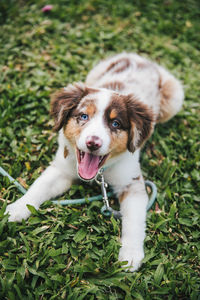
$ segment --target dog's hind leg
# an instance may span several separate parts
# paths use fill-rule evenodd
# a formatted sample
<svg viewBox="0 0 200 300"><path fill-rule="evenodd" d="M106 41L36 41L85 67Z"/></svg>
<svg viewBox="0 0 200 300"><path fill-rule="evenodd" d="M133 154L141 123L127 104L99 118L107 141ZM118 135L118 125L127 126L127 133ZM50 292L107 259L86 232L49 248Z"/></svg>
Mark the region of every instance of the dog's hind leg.
<svg viewBox="0 0 200 300"><path fill-rule="evenodd" d="M161 123L165 122L172 118L173 116L179 112L182 106L183 101L184 97L184 93L183 88L181 84L175 77L162 67L161 67L157 65L159 73L160 73L160 88L161 98L160 107L160 111L158 119L158 122Z"/></svg>

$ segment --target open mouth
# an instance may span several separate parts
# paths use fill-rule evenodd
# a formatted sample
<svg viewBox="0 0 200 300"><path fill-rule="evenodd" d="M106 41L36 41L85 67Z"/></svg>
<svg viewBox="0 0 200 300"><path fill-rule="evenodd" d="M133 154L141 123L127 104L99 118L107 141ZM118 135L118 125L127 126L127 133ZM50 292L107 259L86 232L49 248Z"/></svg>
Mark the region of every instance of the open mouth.
<svg viewBox="0 0 200 300"><path fill-rule="evenodd" d="M99 170L104 164L109 155L109 154L102 156L98 156L91 153L84 152L78 149L77 150L78 169L78 173L81 178L85 180L90 180L94 178L97 174Z"/></svg>

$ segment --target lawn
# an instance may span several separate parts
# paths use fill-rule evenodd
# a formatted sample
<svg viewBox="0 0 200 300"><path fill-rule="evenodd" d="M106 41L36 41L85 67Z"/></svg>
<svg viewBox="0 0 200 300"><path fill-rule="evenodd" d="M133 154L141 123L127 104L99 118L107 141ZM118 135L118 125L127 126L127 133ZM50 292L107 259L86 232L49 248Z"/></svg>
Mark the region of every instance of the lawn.
<svg viewBox="0 0 200 300"><path fill-rule="evenodd" d="M133 273L125 272L124 265L117 262L121 222L103 217L100 212L101 202L78 206L63 207L47 202L25 222L20 224L7 222L8 217L3 215L6 204L14 201L22 195L6 178L0 177L0 299L71 299L112 299L200 299L200 232L199 228L200 176L200 125L199 94L200 70L200 5L198 0L183 1L173 0L126 1L118 0L74 0L28 1L1 0L0 7L0 165L26 188L35 180L51 161L57 148L56 135L52 130L53 122L49 115L49 97L55 90L75 81L83 81L93 65L106 56L124 51L136 52L157 62L166 67L183 82L185 93L185 100L183 109L177 116L165 124L157 126L153 136L142 150L141 161L145 178L151 180L157 185L158 191L157 203L148 213L144 263L138 272ZM99 187L79 183L72 188L63 198L77 198L99 194ZM47 4L52 4L54 9L45 13L40 10Z"/></svg>

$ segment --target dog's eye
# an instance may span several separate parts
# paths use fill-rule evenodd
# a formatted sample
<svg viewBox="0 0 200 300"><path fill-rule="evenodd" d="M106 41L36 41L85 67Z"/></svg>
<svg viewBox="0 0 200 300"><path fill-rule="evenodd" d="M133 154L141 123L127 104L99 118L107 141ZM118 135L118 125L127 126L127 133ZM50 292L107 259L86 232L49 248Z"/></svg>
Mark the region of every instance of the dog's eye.
<svg viewBox="0 0 200 300"><path fill-rule="evenodd" d="M111 122L113 128L117 129L120 128L121 125L119 121L115 120L113 122L112 120L112 124Z"/></svg>
<svg viewBox="0 0 200 300"><path fill-rule="evenodd" d="M82 114L80 117L81 120L86 121L90 118L89 117L87 114Z"/></svg>

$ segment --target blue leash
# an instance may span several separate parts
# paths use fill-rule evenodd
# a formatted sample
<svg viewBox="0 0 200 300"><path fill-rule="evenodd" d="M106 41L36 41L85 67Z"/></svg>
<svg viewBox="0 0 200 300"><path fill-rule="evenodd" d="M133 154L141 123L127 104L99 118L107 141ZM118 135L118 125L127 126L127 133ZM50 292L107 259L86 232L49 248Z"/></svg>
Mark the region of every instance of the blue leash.
<svg viewBox="0 0 200 300"><path fill-rule="evenodd" d="M24 194L26 193L26 189L22 187L20 183L19 183L12 177L0 166L0 172L2 175L7 177L11 183L13 183L18 189L20 191Z"/></svg>
<svg viewBox="0 0 200 300"><path fill-rule="evenodd" d="M103 182L98 182L102 187L103 185L103 190L102 194L104 195L99 195L87 198L83 198L71 200L53 200L51 201L55 204L64 205L73 205L84 204L90 202L96 201L103 200L105 204L101 209L101 213L105 216L109 216L113 215L116 219L121 217L121 213L120 212L115 210L110 207L107 198L108 197L114 196L114 192L110 192L106 193L106 188L105 190L106 185L103 180ZM156 185L152 182L147 180L146 182L145 180L145 185L151 188L151 193L147 207L147 211L152 207L156 199L157 195L157 190ZM10 182L14 184L18 189L20 191L24 194L26 193L26 189L21 186L21 184L12 177L0 166L0 173L8 178Z"/></svg>

